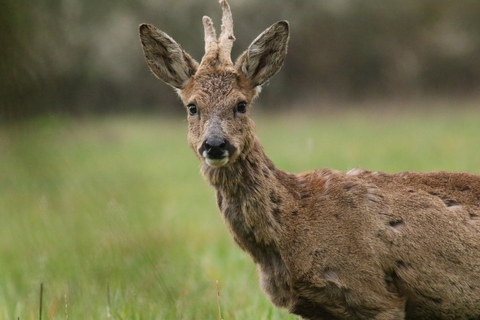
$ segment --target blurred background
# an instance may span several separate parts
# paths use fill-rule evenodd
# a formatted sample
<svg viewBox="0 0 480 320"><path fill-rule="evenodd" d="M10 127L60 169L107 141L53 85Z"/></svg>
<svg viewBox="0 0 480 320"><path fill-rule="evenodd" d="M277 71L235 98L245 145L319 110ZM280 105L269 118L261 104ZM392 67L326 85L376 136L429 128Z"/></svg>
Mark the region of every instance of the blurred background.
<svg viewBox="0 0 480 320"><path fill-rule="evenodd" d="M246 319L273 320L298 319L274 307L260 290L254 263L234 243L216 207L214 192L200 177L197 160L186 143L185 111L173 90L152 76L145 62L138 35L138 24L148 22L169 34L199 61L204 51L202 15L210 15L219 31L221 10L217 0L38 0L32 1L0 0L0 279L0 320L23 319L220 319L218 305L225 320ZM273 78L256 103L254 119L267 154L282 171L299 172L325 167L346 171L356 167L385 172L446 170L480 173L480 4L477 0L230 0L237 38L232 56L237 57L257 35L279 19L291 22L290 51L283 69Z"/></svg>
<svg viewBox="0 0 480 320"><path fill-rule="evenodd" d="M292 33L287 61L281 72L272 81L268 90L264 90L263 100L268 102L265 107L285 107L293 103L300 105L315 101L315 108L321 101L355 101L373 99L433 97L478 97L480 90L480 2L476 0L407 0L403 1L389 0L297 0L293 1L279 0L232 0L236 37L233 58L239 55L257 35L274 22L282 19L290 21ZM217 1L179 0L40 0L32 2L12 0L3 0L0 15L0 120L5 121L28 118L43 113L92 114L111 112L183 112L182 108L171 107L179 103L172 90L154 79L144 61L138 37L138 25L143 22L151 23L170 35L198 60L202 58L204 45L201 19L204 14L212 17L218 29L220 22L220 8Z"/></svg>

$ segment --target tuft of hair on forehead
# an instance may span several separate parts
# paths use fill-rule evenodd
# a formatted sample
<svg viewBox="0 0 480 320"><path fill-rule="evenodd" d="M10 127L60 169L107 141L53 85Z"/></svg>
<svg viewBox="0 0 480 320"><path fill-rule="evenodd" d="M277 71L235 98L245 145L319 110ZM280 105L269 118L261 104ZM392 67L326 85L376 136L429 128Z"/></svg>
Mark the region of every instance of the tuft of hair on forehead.
<svg viewBox="0 0 480 320"><path fill-rule="evenodd" d="M203 23L205 35L205 54L200 64L200 68L208 68L220 66L233 67L233 63L231 59L231 52L235 38L233 31L233 19L230 7L226 0L220 0L219 2L222 8L222 23L220 36L217 38L214 26L211 18L207 16L203 16Z"/></svg>

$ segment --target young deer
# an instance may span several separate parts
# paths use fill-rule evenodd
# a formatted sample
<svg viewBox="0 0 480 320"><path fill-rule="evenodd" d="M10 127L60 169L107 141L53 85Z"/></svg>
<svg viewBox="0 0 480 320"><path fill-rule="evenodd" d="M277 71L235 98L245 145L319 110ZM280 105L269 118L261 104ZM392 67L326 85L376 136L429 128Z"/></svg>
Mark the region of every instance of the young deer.
<svg viewBox="0 0 480 320"><path fill-rule="evenodd" d="M217 203L236 243L251 255L259 270L262 287L274 304L307 319L480 319L480 176L466 173L405 173L391 174L355 169L346 173L325 169L295 175L278 170L265 154L254 130L254 124L249 116L252 103L259 93L261 86L281 68L286 55L290 28L286 21L277 22L260 34L234 64L229 56L234 41L232 15L226 0L219 0L223 10L222 30L218 40L210 17L203 17L205 33L205 54L200 64L193 59L168 35L149 24L140 25L140 35L147 63L153 73L161 80L176 89L187 109L189 129L188 143L201 161L201 171L205 179L216 189Z"/></svg>

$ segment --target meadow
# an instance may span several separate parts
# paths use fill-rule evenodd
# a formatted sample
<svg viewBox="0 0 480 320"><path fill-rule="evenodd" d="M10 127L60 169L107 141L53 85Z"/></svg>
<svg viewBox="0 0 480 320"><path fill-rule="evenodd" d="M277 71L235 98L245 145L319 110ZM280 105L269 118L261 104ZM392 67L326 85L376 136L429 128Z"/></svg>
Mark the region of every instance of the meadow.
<svg viewBox="0 0 480 320"><path fill-rule="evenodd" d="M260 290L254 263L233 242L215 205L214 193L199 174L198 161L186 143L186 123L183 118L152 116L121 116L75 119L52 116L0 127L0 320L51 319L220 319L219 309L224 320L244 319L269 320L297 318L273 307ZM403 109L399 107L382 112L359 109L342 112L313 112L301 114L255 114L257 132L270 158L283 170L298 172L327 167L345 171L357 167L378 171L465 171L480 174L480 108L472 105L458 109L451 108ZM43 283L41 317L40 312L40 287Z"/></svg>

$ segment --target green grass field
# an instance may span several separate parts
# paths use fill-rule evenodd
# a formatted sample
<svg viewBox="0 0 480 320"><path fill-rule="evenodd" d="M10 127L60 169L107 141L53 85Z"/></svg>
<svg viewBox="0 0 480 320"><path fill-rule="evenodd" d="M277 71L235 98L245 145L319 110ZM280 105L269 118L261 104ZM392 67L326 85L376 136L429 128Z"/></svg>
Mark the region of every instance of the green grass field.
<svg viewBox="0 0 480 320"><path fill-rule="evenodd" d="M298 319L273 307L260 290L254 263L233 243L215 205L214 192L200 177L197 160L186 144L186 122L181 118L141 117L136 116L75 120L52 117L0 128L0 320L39 319L40 283L44 285L42 319L219 319L216 280L220 289L220 305L223 319ZM372 111L352 111L336 114L256 116L257 130L267 153L282 170L298 172L324 167L345 170L360 167L376 171L396 172L406 170L425 171L444 170L480 173L480 107L461 112L453 110L430 111L388 112L377 115Z"/></svg>

